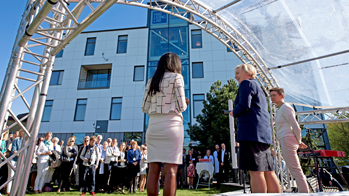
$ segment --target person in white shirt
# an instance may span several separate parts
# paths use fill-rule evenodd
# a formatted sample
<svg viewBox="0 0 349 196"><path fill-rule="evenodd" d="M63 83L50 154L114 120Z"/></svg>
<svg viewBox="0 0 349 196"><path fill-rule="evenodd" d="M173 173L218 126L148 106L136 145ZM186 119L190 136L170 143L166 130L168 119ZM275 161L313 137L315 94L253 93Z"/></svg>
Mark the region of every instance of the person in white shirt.
<svg viewBox="0 0 349 196"><path fill-rule="evenodd" d="M215 150L213 154L214 158L214 174L218 174L219 172L219 165L220 165L219 163L218 156L220 148L218 144L215 145ZM216 177L217 179L217 176Z"/></svg>
<svg viewBox="0 0 349 196"><path fill-rule="evenodd" d="M53 145L52 141L51 143L52 134L51 132L47 132L45 135L45 140L39 144L36 153L38 157L37 166L37 176L35 181L34 190L35 193L41 193L44 183L46 174L49 168L49 155L52 155Z"/></svg>
<svg viewBox="0 0 349 196"><path fill-rule="evenodd" d="M297 153L298 148L304 148L308 147L301 141L301 130L295 118L295 113L293 109L289 104L284 102L284 98L285 94L283 89L278 87L270 89L270 94L272 102L278 106L278 109L275 122L276 130L276 136L280 143L281 151L287 166L290 172L295 179L300 193L308 193L309 190L305 175L304 175L298 158Z"/></svg>
<svg viewBox="0 0 349 196"><path fill-rule="evenodd" d="M97 190L101 191L101 187L104 185L100 183L103 181L103 175L101 175L99 171L102 164L99 164L97 169L96 170L96 177L95 175L96 183L96 190ZM98 135L97 137L96 144L97 148L98 146L99 152L99 156L103 155L102 154L103 147L102 142L103 137L102 135ZM98 160L100 160L100 157L98 157Z"/></svg>
<svg viewBox="0 0 349 196"><path fill-rule="evenodd" d="M113 191L113 187L117 186L117 180L118 176L117 175L117 171L118 157L120 156L120 152L118 146L117 139L114 138L111 143L111 146L108 147L106 153L106 159L105 163L108 163L108 170L107 176L110 176L109 186L108 189L108 193L112 193ZM104 142L106 143L107 146L108 144L108 142Z"/></svg>
<svg viewBox="0 0 349 196"><path fill-rule="evenodd" d="M119 149L120 155L118 158L118 167L116 171L117 181L117 187L116 185L117 189L119 186L122 187L122 194L124 194L124 188L128 181L126 171L127 171L126 164L126 159L127 161L126 154L126 146L125 142L122 142L120 145Z"/></svg>

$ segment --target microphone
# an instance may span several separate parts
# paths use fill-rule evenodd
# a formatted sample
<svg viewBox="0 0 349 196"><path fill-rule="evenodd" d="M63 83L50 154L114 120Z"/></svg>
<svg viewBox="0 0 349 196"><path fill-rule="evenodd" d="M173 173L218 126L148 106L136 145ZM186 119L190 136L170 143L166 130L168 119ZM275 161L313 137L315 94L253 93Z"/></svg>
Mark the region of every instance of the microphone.
<svg viewBox="0 0 349 196"><path fill-rule="evenodd" d="M221 114L223 114L230 115L228 114L232 111L228 110L221 110Z"/></svg>

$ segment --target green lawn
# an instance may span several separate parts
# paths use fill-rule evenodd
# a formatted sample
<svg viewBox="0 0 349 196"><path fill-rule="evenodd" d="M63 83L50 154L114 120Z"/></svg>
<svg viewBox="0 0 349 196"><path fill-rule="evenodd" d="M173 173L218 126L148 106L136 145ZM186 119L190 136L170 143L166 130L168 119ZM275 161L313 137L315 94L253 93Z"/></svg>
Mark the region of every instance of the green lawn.
<svg viewBox="0 0 349 196"><path fill-rule="evenodd" d="M213 195L221 193L214 187L209 191L208 188L198 188L198 190L191 190L182 188L177 189L177 193L176 196L188 196L209 195ZM60 195L65 196L72 195L77 196L81 194L81 192L75 191L69 191L67 192L62 192L59 194L58 194L55 192L45 192L41 194L35 194L32 192L31 192L25 195L30 195L47 196ZM139 192L139 191L135 194L131 194L127 191L125 191L125 195L147 195L145 189L145 192ZM122 195L120 191L119 193L114 192L113 194L101 193L96 193L96 195ZM163 195L163 191L161 188L161 195ZM88 196L91 194L86 194L86 196Z"/></svg>

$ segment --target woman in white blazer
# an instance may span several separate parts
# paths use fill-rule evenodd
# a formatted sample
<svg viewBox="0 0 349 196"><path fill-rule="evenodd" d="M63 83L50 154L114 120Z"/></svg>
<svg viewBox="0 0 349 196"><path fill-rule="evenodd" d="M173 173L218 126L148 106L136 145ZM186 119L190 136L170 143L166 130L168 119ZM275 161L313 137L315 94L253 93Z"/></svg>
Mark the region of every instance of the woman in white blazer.
<svg viewBox="0 0 349 196"><path fill-rule="evenodd" d="M55 182L56 180L58 181L59 174L60 172L60 167L52 168L49 167L47 174L46 172L45 182L43 183L50 183L51 181ZM59 142L59 138L55 137L52 139L53 149L53 150L57 152L59 155L60 156L62 155L62 151L61 146L57 143Z"/></svg>
<svg viewBox="0 0 349 196"><path fill-rule="evenodd" d="M51 132L47 132L45 135L45 140L39 144L36 153L38 157L37 164L37 176L35 181L34 192L37 193L42 193L42 189L44 184L46 174L49 168L49 155L53 154L52 153L53 147L52 141L51 143L52 134Z"/></svg>
<svg viewBox="0 0 349 196"><path fill-rule="evenodd" d="M279 87L274 88L270 89L270 94L272 102L278 106L278 109L275 122L276 130L276 136L280 143L282 154L289 170L292 175L296 180L297 185L300 193L308 193L309 191L307 183L306 178L302 170L298 157L297 152L298 148L304 148L308 147L302 142L301 130L295 118L295 113L293 109L289 104L284 102L284 96L285 94L283 89Z"/></svg>

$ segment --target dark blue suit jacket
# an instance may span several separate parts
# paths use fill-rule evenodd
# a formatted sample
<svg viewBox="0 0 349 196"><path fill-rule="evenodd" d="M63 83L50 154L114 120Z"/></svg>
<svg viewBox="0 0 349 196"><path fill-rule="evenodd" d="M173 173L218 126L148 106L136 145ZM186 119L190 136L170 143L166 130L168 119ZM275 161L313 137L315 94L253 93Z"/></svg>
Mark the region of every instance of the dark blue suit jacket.
<svg viewBox="0 0 349 196"><path fill-rule="evenodd" d="M141 153L139 149L133 150L134 149L129 149L127 153L127 160L129 164L132 164L134 162L133 159L134 158L136 158L136 162L140 163L141 157Z"/></svg>
<svg viewBox="0 0 349 196"><path fill-rule="evenodd" d="M245 141L255 141L267 144L272 144L271 130L270 123L270 117L268 111L268 106L266 98L264 93L255 79L249 79L241 82L239 86L238 93L234 102L235 106L233 110L233 114L235 118L238 118L238 127L237 140L238 142Z"/></svg>

